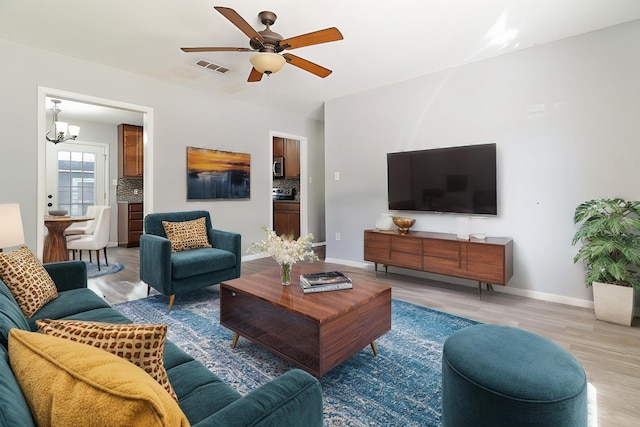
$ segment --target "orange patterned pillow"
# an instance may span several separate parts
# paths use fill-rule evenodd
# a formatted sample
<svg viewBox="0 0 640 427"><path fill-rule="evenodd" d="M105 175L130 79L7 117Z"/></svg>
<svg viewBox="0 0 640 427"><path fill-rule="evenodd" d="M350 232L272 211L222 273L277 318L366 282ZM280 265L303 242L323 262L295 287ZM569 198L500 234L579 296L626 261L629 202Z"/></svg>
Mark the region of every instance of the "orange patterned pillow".
<svg viewBox="0 0 640 427"><path fill-rule="evenodd" d="M22 246L20 249L9 252L0 252L0 276L11 292L23 313L27 318L31 318L35 313L47 303L58 296L55 284L45 269L37 258L26 246Z"/></svg>
<svg viewBox="0 0 640 427"><path fill-rule="evenodd" d="M195 220L178 222L174 222L162 221L167 237L171 243L172 252L177 252L190 249L199 248L210 248L206 227L206 218L202 217Z"/></svg>
<svg viewBox="0 0 640 427"><path fill-rule="evenodd" d="M100 348L131 362L144 370L150 375L177 401L177 397L168 379L163 360L165 339L168 325L136 324L116 324L70 320L57 320L45 319L36 321L36 324L44 334L67 339Z"/></svg>

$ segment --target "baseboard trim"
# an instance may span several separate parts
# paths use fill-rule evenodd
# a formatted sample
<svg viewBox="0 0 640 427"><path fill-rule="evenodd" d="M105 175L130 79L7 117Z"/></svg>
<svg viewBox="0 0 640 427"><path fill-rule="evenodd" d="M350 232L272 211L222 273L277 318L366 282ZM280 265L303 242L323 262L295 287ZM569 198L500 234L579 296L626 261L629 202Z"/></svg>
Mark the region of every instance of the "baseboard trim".
<svg viewBox="0 0 640 427"><path fill-rule="evenodd" d="M585 308L593 308L593 301L553 294L505 286L493 286L494 291L506 293L538 300L575 306ZM435 280L447 283L452 283L458 285L477 288L477 282L470 283L466 279L449 278L453 280L447 280L447 276L440 275L424 272L418 272L422 275L416 275L408 274L413 271L400 268L392 267L388 268L395 270L400 274L416 277L428 278L437 276ZM324 261L331 263L345 265L373 270L375 265L367 262L358 262L332 258L328 258Z"/></svg>

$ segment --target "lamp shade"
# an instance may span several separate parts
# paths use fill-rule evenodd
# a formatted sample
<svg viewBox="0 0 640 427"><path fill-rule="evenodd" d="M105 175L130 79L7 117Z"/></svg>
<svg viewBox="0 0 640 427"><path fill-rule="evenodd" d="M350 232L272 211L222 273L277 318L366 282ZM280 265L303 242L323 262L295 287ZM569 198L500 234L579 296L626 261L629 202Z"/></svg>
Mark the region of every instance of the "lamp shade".
<svg viewBox="0 0 640 427"><path fill-rule="evenodd" d="M25 243L22 223L19 204L15 203L11 204L0 204L0 249L10 247L21 245Z"/></svg>
<svg viewBox="0 0 640 427"><path fill-rule="evenodd" d="M78 136L80 131L80 126L70 125L68 127L68 132L71 137L76 137Z"/></svg>
<svg viewBox="0 0 640 427"><path fill-rule="evenodd" d="M262 52L254 55L250 58L250 62L257 71L268 74L275 73L281 70L285 63L286 63L286 59L282 56L274 53L266 52Z"/></svg>

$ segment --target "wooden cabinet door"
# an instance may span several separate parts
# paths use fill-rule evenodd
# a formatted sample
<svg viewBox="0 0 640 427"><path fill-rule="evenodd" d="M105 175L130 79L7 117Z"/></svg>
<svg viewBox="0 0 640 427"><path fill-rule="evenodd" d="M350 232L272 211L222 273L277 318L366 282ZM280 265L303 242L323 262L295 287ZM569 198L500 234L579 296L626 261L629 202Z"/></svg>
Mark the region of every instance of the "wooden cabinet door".
<svg viewBox="0 0 640 427"><path fill-rule="evenodd" d="M274 137L273 140L273 157L284 157L285 153L284 146L284 138L278 137Z"/></svg>
<svg viewBox="0 0 640 427"><path fill-rule="evenodd" d="M300 223L299 204L295 203L276 203L274 205L274 230L277 235L293 236L296 240L300 235Z"/></svg>
<svg viewBox="0 0 640 427"><path fill-rule="evenodd" d="M285 178L300 178L300 163L299 144L299 140L285 139L284 147L285 171Z"/></svg>
<svg viewBox="0 0 640 427"><path fill-rule="evenodd" d="M119 154L119 176L124 177L143 177L143 132L142 127L132 125L122 124L118 126L119 150L122 150Z"/></svg>
<svg viewBox="0 0 640 427"><path fill-rule="evenodd" d="M473 272L474 277L476 280L494 284L505 285L508 279L505 276L505 247L493 245L468 243L468 269Z"/></svg>
<svg viewBox="0 0 640 427"><path fill-rule="evenodd" d="M387 234L383 234L367 231L365 231L364 240L364 259L368 261L386 264L390 262L390 251L391 245L390 240L391 236Z"/></svg>

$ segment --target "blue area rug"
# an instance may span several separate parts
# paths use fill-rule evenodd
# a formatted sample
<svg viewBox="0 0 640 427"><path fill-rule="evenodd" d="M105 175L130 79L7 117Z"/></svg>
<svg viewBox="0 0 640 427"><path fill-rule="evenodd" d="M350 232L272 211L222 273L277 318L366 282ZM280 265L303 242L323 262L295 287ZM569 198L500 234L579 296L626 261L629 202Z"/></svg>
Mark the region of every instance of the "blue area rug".
<svg viewBox="0 0 640 427"><path fill-rule="evenodd" d="M324 401L325 426L441 426L441 353L444 340L454 332L477 322L393 299L392 306L392 330L377 340L378 356L374 357L369 346L328 373L321 379ZM168 297L158 295L113 306L135 322L168 323L168 338L241 393L245 394L291 369L292 365L242 337L234 350L230 346L234 334L219 324L219 290L217 286L177 296L173 310L168 311Z"/></svg>
<svg viewBox="0 0 640 427"><path fill-rule="evenodd" d="M101 261L100 266L100 270L98 270L98 266L95 262L91 263L84 261L87 265L87 277L90 278L98 277L103 275L112 274L116 273L124 269L124 265L118 262L114 262L110 261L108 265L104 264L104 261Z"/></svg>

